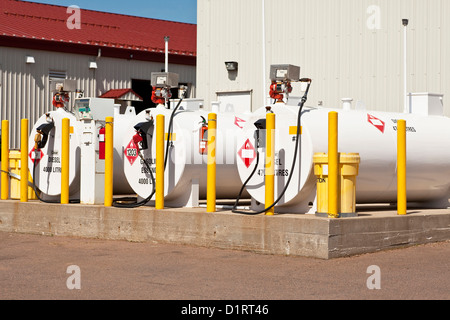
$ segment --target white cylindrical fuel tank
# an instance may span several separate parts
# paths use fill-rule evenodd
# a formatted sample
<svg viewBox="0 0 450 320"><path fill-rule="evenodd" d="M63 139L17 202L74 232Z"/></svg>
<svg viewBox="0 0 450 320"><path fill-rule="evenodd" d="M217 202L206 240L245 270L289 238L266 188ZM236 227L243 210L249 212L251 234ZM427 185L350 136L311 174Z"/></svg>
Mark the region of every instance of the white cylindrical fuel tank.
<svg viewBox="0 0 450 320"><path fill-rule="evenodd" d="M165 205L169 207L198 207L198 200L206 199L207 173L207 151L200 152L207 144L201 141L202 127L208 119L208 113L204 111L179 110L173 117L172 144L169 149L169 155L165 172ZM140 151L155 176L156 148L155 138L156 121L157 115L165 115L165 130L166 134L165 147L167 142L170 121L173 111L160 106L154 109L149 109L140 113L128 128L123 140L123 152L125 156L123 165L125 174L130 185L138 196L143 199L147 199L151 194L153 188L151 175L143 160L139 156L133 138L136 133L135 126L141 123L148 123L145 129L148 145L148 149ZM217 199L235 199L239 192L242 185L237 169L235 148L237 136L242 133L242 129L248 116L242 115L237 116L230 113L218 113L217 118L217 144L216 148L217 166ZM151 117L154 121L150 122Z"/></svg>
<svg viewBox="0 0 450 320"><path fill-rule="evenodd" d="M40 117L33 127L29 139L29 169L35 185L42 193L43 198L49 200L53 197L59 197L61 193L61 138L62 134L61 130L63 118L68 118L70 121L71 134L70 143L69 175L69 194L71 198L75 197L79 194L80 186L80 155L79 124L74 115L62 109L57 109L56 111L52 111ZM35 150L35 137L40 126L53 123L53 127L48 133L48 140L43 148Z"/></svg>
<svg viewBox="0 0 450 320"><path fill-rule="evenodd" d="M81 173L80 160L81 155L80 148L82 139L81 138L83 129L82 122L77 120L73 114L61 108L43 115L34 125L31 131L29 141L29 169L35 180L35 185L42 193L42 198L48 200L59 199L61 192L61 132L62 120L67 117L70 121L70 138L69 181L69 195L72 200L79 198L80 188L80 177ZM123 166L122 138L129 123L136 116L134 112L132 113L119 114L117 109L114 118L114 194L132 194L133 192L126 179L123 170ZM37 133L37 129L42 125L52 122L54 126L49 133L48 140L45 146L36 153L38 158L36 161L35 142L34 140Z"/></svg>
<svg viewBox="0 0 450 320"><path fill-rule="evenodd" d="M276 208L276 212L305 213L311 212L310 204L315 201L317 178L314 173L313 160L314 153L328 153L328 114L332 111L338 112L339 122L339 153L359 153L361 160L359 173L356 184L356 203L397 203L397 120L402 119L407 120L407 194L409 202L427 203L429 207L447 207L450 192L450 119L442 116L424 116L411 114L388 113L373 111L361 111L304 107L301 119L302 132L297 160L290 185ZM277 104L271 107L276 116L275 151L275 200L279 197L291 173L291 167L295 149L298 107ZM265 200L264 171L265 147L260 149L260 160L257 172L250 181L247 188L255 203L254 208L260 209ZM266 109L262 108L254 113L247 123L243 135L238 140L238 153L250 142L255 147L255 121L266 118ZM242 181L247 181L256 164L238 159L238 168Z"/></svg>

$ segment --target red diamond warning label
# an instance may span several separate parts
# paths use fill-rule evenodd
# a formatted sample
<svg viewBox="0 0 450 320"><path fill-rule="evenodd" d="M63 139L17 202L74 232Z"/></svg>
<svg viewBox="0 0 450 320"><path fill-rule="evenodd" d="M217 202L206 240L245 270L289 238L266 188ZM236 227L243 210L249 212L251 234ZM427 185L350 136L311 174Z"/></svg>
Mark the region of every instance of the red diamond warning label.
<svg viewBox="0 0 450 320"><path fill-rule="evenodd" d="M138 153L138 148L134 142L134 140L131 140L129 144L127 146L124 151L125 156L128 160L131 165L133 165L139 156Z"/></svg>
<svg viewBox="0 0 450 320"><path fill-rule="evenodd" d="M385 132L385 122L369 114L368 115L368 122L371 124L383 133Z"/></svg>
<svg viewBox="0 0 450 320"><path fill-rule="evenodd" d="M238 154L239 156L242 160L248 169L256 158L256 150L248 138L243 147L239 150Z"/></svg>
<svg viewBox="0 0 450 320"><path fill-rule="evenodd" d="M37 165L41 160L44 156L44 153L39 149L37 153L36 150L33 146L33 148L29 153L29 157L34 164Z"/></svg>

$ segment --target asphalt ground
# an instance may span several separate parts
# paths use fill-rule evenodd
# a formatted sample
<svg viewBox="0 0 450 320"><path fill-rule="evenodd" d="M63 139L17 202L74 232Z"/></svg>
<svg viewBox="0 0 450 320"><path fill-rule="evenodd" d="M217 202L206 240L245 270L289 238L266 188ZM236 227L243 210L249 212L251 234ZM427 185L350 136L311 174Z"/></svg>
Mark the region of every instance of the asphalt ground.
<svg viewBox="0 0 450 320"><path fill-rule="evenodd" d="M0 232L0 300L121 300L178 301L177 308L172 312L181 313L181 308L193 302L200 306L205 301L266 301L270 307L270 301L330 300L450 300L450 242L436 243L330 260L322 260L309 258L265 255L248 252L216 249L158 243L141 243L33 235Z"/></svg>

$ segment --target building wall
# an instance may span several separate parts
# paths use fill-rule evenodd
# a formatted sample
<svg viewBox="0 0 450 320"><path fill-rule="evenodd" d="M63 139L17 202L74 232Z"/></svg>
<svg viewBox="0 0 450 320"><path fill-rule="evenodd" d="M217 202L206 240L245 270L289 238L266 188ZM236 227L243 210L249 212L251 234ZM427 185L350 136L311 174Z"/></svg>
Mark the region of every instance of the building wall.
<svg viewBox="0 0 450 320"><path fill-rule="evenodd" d="M85 96L99 96L110 89L131 88L131 79L151 80L151 73L161 71L164 67L164 63L157 63L100 57L97 61L98 69L89 69L89 61L95 61L96 57L74 54L56 53L44 51L0 47L0 92L1 120L10 120L10 148L20 148L20 122L22 118L28 118L30 122L30 127L46 112L53 110L52 101L49 72L54 71L65 72L68 79L77 80L78 88L84 90ZM194 66L174 65L169 65L169 71L179 73L181 82L192 83L195 88L196 71ZM25 64L26 55L34 56L36 64Z"/></svg>
<svg viewBox="0 0 450 320"><path fill-rule="evenodd" d="M445 115L450 116L450 103L445 104L450 98L450 43L448 39L450 32L450 23L447 18L450 11L450 1L446 0L288 0L198 0L197 97L204 97L206 107L217 98L216 91L253 90L252 110L259 108L268 94L269 79L269 68L271 64L291 64L301 66L301 76L312 78L313 82L308 101L308 105L341 106L341 98L353 98L355 105L359 100L367 109L383 111L404 111L403 91L403 33L402 18L410 19L408 30L408 92L427 92L444 94ZM262 4L265 2L266 83L263 85L263 53ZM233 59L239 63L238 74L230 78L223 62ZM302 95L300 84L295 84L293 95Z"/></svg>

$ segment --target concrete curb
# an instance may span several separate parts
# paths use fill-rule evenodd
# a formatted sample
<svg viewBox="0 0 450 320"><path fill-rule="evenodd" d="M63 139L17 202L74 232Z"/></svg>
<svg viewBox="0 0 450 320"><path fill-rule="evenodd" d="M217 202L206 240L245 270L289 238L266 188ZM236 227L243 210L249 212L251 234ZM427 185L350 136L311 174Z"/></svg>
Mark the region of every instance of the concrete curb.
<svg viewBox="0 0 450 320"><path fill-rule="evenodd" d="M298 256L329 259L374 252L387 249L450 240L450 210L438 210L416 211L406 216L398 216L392 211L376 211L366 212L358 218L338 219L319 218L312 215L300 215L286 214L271 216L236 215L228 211L209 214L203 209L168 209L157 211L151 208L126 209L110 208L99 206L47 204L36 202L21 203L16 201L0 201L0 231L35 234L143 242L158 242L250 251L266 254Z"/></svg>

